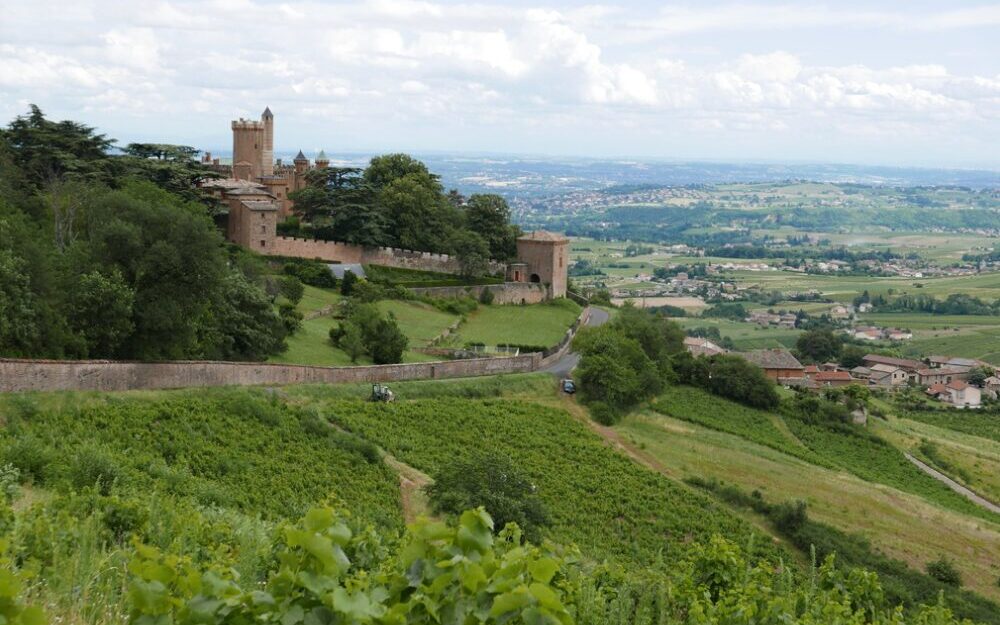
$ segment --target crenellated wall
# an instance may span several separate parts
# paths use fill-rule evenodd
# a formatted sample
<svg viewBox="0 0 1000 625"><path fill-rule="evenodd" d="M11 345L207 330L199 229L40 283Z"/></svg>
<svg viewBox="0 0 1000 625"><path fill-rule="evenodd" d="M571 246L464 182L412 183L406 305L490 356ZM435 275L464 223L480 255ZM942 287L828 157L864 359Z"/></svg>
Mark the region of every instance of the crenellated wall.
<svg viewBox="0 0 1000 625"><path fill-rule="evenodd" d="M488 285L464 286L429 287L417 287L409 289L413 293L435 298L461 297L470 296L478 299L484 290L490 289L494 296L493 303L506 305L521 304L538 304L547 300L549 290L545 285L534 283L507 282L502 284Z"/></svg>
<svg viewBox="0 0 1000 625"><path fill-rule="evenodd" d="M461 270L458 260L448 255L392 248L369 248L340 242L277 236L270 254L281 256L320 259L328 262L370 264L443 273L456 274ZM506 264L491 260L487 271L492 274L505 272Z"/></svg>

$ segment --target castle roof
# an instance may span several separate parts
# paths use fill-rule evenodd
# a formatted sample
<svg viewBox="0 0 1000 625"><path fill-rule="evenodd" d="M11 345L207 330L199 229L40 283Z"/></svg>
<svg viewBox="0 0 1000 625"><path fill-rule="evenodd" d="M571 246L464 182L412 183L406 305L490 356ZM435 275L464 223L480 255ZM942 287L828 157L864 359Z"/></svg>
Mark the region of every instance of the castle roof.
<svg viewBox="0 0 1000 625"><path fill-rule="evenodd" d="M328 160L328 158L324 150L321 149L319 153L317 154L316 159L318 161L324 161Z"/></svg>
<svg viewBox="0 0 1000 625"><path fill-rule="evenodd" d="M270 107L266 107L262 115L262 118L273 118L273 114L269 108Z"/></svg>
<svg viewBox="0 0 1000 625"><path fill-rule="evenodd" d="M560 242L569 241L565 236L543 230L537 230L532 232L526 233L519 238L519 240L537 241Z"/></svg>
<svg viewBox="0 0 1000 625"><path fill-rule="evenodd" d="M295 156L294 161L306 161L308 160L303 153L301 149L300 149L297 155Z"/></svg>
<svg viewBox="0 0 1000 625"><path fill-rule="evenodd" d="M276 203L270 200L242 200L241 203L244 207L254 211L277 211L278 207Z"/></svg>

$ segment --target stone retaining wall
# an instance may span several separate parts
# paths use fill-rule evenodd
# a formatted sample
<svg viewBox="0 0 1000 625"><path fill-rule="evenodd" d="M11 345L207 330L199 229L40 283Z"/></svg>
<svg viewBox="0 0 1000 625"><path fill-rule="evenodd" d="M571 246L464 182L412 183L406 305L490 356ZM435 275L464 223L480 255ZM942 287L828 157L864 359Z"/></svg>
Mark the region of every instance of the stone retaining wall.
<svg viewBox="0 0 1000 625"><path fill-rule="evenodd" d="M494 295L493 303L505 305L514 304L537 304L548 300L548 288L544 285L536 283L506 282L501 284L465 286L423 287L416 287L408 289L413 293L435 298L465 297L469 296L478 299L484 290L489 289Z"/></svg>
<svg viewBox="0 0 1000 625"><path fill-rule="evenodd" d="M181 361L154 363L111 361L61 361L0 359L0 392L78 390L119 391L127 390L240 385L284 385L289 384L366 382L448 378L531 372L538 368L541 354L528 354L509 358L488 358L420 363L347 367L328 367L207 361Z"/></svg>

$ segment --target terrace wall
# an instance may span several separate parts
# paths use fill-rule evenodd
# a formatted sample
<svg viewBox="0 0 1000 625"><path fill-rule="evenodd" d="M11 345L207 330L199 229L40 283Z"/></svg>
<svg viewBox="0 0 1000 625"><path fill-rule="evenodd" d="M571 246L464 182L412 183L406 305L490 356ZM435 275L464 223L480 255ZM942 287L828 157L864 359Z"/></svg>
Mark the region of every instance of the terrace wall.
<svg viewBox="0 0 1000 625"><path fill-rule="evenodd" d="M319 383L377 382L422 379L435 379L531 372L538 368L543 355L536 353L512 357L488 358L420 363L347 367L331 367L207 361L179 361L154 363L92 360L88 361L61 361L0 359L0 392L80 390L115 391L239 385L244 386Z"/></svg>
<svg viewBox="0 0 1000 625"><path fill-rule="evenodd" d="M502 284L466 286L432 287L415 287L408 290L416 294L434 298L464 297L469 296L478 299L484 290L489 289L494 295L493 304L535 304L547 301L549 290L545 285L536 283L507 282Z"/></svg>

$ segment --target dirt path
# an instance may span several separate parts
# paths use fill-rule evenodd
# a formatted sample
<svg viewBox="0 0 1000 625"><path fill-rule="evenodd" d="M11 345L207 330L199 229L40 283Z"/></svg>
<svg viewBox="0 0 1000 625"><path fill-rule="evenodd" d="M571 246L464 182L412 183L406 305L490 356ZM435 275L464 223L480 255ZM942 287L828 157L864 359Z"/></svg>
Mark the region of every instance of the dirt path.
<svg viewBox="0 0 1000 625"><path fill-rule="evenodd" d="M404 463L388 453L384 453L383 461L398 474L401 502L404 518L407 524L411 523L421 516L433 517L427 498L424 492L424 488L433 481L430 477L417 469Z"/></svg>
<svg viewBox="0 0 1000 625"><path fill-rule="evenodd" d="M904 452L905 457L911 462L923 471L932 477L943 483L951 489L980 506L997 514L1000 514L1000 507L979 495L970 489L960 484L951 478L916 458L908 453Z"/></svg>

